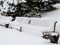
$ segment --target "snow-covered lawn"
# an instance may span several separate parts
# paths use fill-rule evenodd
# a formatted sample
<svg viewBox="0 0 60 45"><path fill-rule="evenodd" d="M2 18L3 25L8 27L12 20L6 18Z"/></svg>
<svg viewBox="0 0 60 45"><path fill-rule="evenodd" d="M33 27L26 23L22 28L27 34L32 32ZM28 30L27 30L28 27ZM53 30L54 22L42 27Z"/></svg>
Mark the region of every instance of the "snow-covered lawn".
<svg viewBox="0 0 60 45"><path fill-rule="evenodd" d="M53 6L57 8L56 10L44 13L42 15L43 18L53 18L59 21L60 17L60 4L57 4Z"/></svg>
<svg viewBox="0 0 60 45"><path fill-rule="evenodd" d="M14 29L8 29L4 27L1 27L0 25L0 45L60 45L60 40L58 44L56 44L50 43L50 40L43 39L42 37L38 37L24 32L20 32Z"/></svg>

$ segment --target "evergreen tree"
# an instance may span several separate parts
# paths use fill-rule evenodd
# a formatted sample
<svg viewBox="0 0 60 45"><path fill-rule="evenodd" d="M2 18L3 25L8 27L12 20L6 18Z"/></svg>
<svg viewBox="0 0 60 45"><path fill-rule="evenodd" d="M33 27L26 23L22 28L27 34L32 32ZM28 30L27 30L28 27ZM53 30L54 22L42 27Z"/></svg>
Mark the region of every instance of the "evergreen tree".
<svg viewBox="0 0 60 45"><path fill-rule="evenodd" d="M1 0L0 3L0 12L2 15L11 16L14 18L17 16L22 16L27 13L33 11L31 10L35 10L36 13L37 11L38 9L38 11L42 9L46 9L47 10L52 8L51 4L52 6L52 4L56 4L56 1L54 0L43 0L45 1L41 0L11 0L11 2L7 0ZM25 2L25 3L24 4L24 2ZM25 6L24 7L24 5L25 5Z"/></svg>

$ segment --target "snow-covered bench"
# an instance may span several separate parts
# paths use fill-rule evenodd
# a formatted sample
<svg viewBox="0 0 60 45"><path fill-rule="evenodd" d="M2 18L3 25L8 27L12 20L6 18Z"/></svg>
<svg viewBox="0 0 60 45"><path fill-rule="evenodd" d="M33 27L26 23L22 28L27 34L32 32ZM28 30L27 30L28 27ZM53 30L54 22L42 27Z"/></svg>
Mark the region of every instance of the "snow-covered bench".
<svg viewBox="0 0 60 45"><path fill-rule="evenodd" d="M12 27L12 28L20 30L20 27L22 27L23 32L25 32L39 36L42 35L42 32L47 31L53 31L54 29L54 23L57 21L53 19L43 18L34 18L22 17L16 17L16 20L10 23L10 27Z"/></svg>
<svg viewBox="0 0 60 45"><path fill-rule="evenodd" d="M39 36L42 35L42 32L47 31L53 31L54 29L54 23L57 21L53 19L43 18L34 18L22 17L16 17L16 20L12 22L11 20L13 19L10 17L3 17L0 21L0 25L6 26L5 25L5 24L9 24L9 27L20 30L20 27L22 27L22 30L25 32Z"/></svg>
<svg viewBox="0 0 60 45"><path fill-rule="evenodd" d="M25 24L22 26L22 30L25 32L39 36L42 36L42 33L45 31L54 31L54 23L57 21L53 19L43 18L31 18L30 21L31 19L31 23L29 24Z"/></svg>

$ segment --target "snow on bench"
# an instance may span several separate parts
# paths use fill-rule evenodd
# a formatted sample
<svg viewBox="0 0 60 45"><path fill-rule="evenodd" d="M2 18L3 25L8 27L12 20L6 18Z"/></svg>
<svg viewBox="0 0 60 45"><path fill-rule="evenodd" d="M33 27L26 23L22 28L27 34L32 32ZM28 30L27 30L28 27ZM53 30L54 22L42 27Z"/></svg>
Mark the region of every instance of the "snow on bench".
<svg viewBox="0 0 60 45"><path fill-rule="evenodd" d="M30 19L27 17L16 17L16 20L14 20L20 22L18 23L28 24Z"/></svg>
<svg viewBox="0 0 60 45"><path fill-rule="evenodd" d="M20 30L20 27L22 27L22 30L25 32L39 36L42 35L43 32L46 31L53 31L54 29L54 23L57 21L53 19L43 18L34 18L22 17L16 17L16 20L10 23L9 22L9 27L13 27L12 28ZM30 20L30 24L29 22Z"/></svg>
<svg viewBox="0 0 60 45"><path fill-rule="evenodd" d="M53 31L54 29L54 23L57 21L53 19L41 18L31 18L31 23L27 25L23 25L22 27L24 28L22 30L25 32L39 36L42 36L42 32L47 31Z"/></svg>

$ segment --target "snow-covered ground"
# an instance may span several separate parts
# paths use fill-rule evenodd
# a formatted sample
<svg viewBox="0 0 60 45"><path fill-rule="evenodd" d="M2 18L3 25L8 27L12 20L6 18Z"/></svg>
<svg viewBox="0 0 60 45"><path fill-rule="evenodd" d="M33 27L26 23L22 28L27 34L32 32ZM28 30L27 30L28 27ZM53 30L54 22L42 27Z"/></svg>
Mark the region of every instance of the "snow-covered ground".
<svg viewBox="0 0 60 45"><path fill-rule="evenodd" d="M56 44L50 43L50 40L43 39L42 37L39 37L25 32L19 32L18 30L7 28L0 26L0 45L60 45L60 40L59 38L58 44ZM58 21L57 25L57 29L55 30L59 32L60 30L59 31L60 27L60 22L59 24L60 20L59 21L60 17L60 4L58 4L54 6L57 7L57 10L56 10L46 13L45 12L43 16L42 14L42 18L53 18ZM1 16L0 16L1 18L3 17ZM5 20L5 19L4 18L4 20Z"/></svg>
<svg viewBox="0 0 60 45"><path fill-rule="evenodd" d="M53 11L47 12L42 15L43 18L53 18L59 21L60 17L60 4L57 4L53 6L57 8L57 9Z"/></svg>
<svg viewBox="0 0 60 45"><path fill-rule="evenodd" d="M0 25L0 45L60 45L60 40L58 44L56 44L50 43L50 40L43 39L43 38L32 35L28 34L24 32L20 32L16 30L12 29L8 29L4 27L1 27Z"/></svg>

